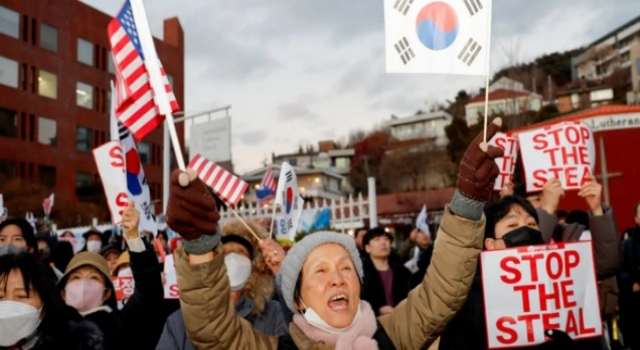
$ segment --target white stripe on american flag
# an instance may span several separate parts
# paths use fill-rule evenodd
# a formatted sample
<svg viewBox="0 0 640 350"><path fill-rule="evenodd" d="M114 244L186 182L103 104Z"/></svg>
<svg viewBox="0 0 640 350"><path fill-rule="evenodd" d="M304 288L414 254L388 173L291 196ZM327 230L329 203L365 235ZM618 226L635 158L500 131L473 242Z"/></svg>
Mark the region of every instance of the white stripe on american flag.
<svg viewBox="0 0 640 350"><path fill-rule="evenodd" d="M115 47L117 43L119 43L123 38L126 34L126 32L123 27L120 26L118 30L110 37L110 42L112 47Z"/></svg>
<svg viewBox="0 0 640 350"><path fill-rule="evenodd" d="M155 105L150 108L149 108L146 113L141 116L132 124L132 128L136 130L141 129L149 122L155 118L158 114L158 112L155 106Z"/></svg>
<svg viewBox="0 0 640 350"><path fill-rule="evenodd" d="M141 98L135 101L129 108L124 111L121 111L120 115L119 116L120 119L127 120L132 117L135 113L138 113L139 108L141 108L150 101L152 100L152 98L151 94L144 94Z"/></svg>

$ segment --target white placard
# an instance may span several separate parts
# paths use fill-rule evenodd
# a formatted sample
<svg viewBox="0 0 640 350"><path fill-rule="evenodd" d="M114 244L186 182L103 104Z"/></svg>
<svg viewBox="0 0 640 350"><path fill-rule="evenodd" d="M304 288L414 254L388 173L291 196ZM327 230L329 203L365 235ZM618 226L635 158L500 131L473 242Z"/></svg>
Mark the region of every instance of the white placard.
<svg viewBox="0 0 640 350"><path fill-rule="evenodd" d="M165 282L164 285L164 299L179 299L180 292L177 283L177 276L175 267L174 262L174 255L171 254L166 256L164 263Z"/></svg>
<svg viewBox="0 0 640 350"><path fill-rule="evenodd" d="M189 154L194 155L199 154L205 158L215 163L218 162L231 161L231 121L229 116L204 123L195 124L191 126L189 144L190 145Z"/></svg>
<svg viewBox="0 0 640 350"><path fill-rule="evenodd" d="M113 225L119 225L122 221L122 217L124 210L128 204L128 192L125 174L126 171L122 145L120 141L111 141L93 150L94 158L101 178L107 201L110 211Z"/></svg>
<svg viewBox="0 0 640 350"><path fill-rule="evenodd" d="M545 342L545 329L560 329L574 339L581 339L602 336L602 327L597 285L591 241L580 242L526 247L481 252L482 276L486 317L488 343L489 347L494 349L526 346Z"/></svg>
<svg viewBox="0 0 640 350"><path fill-rule="evenodd" d="M489 141L489 145L501 148L504 152L504 157L496 158L495 161L498 166L500 173L496 180L494 187L494 190L499 191L505 188L508 184L513 182L513 177L518 154L518 142L517 137L514 137L510 134L499 132Z"/></svg>
<svg viewBox="0 0 640 350"><path fill-rule="evenodd" d="M553 177L559 179L564 189L579 189L587 182L586 177L593 174L595 166L595 150L593 134L589 126L579 122L566 122L518 134L525 174L528 192L541 191L545 183Z"/></svg>

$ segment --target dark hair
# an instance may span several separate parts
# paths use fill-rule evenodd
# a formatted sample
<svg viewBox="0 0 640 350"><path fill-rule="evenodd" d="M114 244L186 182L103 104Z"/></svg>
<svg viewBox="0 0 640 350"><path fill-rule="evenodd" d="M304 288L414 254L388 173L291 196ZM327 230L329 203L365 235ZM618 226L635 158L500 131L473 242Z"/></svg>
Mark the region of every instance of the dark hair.
<svg viewBox="0 0 640 350"><path fill-rule="evenodd" d="M51 261L57 269L64 273L69 263L74 256L74 252L73 247L71 243L66 241L59 241L51 250Z"/></svg>
<svg viewBox="0 0 640 350"><path fill-rule="evenodd" d="M486 217L485 238L495 238L495 227L497 223L505 217L514 206L520 206L530 215L535 219L536 223L538 223L538 216L534 207L525 199L519 196L507 196L497 201L485 206L484 212Z"/></svg>
<svg viewBox="0 0 640 350"><path fill-rule="evenodd" d="M356 229L355 228L354 235L357 239L358 232L363 231L365 231L365 235L368 230L366 227L360 227Z"/></svg>
<svg viewBox="0 0 640 350"><path fill-rule="evenodd" d="M32 248L35 255L37 252L37 242L36 240L33 226L25 219L21 218L14 218L6 220L0 223L0 233L6 226L14 225L18 227L21 231L22 236L25 240L28 248Z"/></svg>
<svg viewBox="0 0 640 350"><path fill-rule="evenodd" d="M44 315L41 323L39 329L55 330L64 328L65 322L60 322L73 316L72 311L67 307L60 294L56 292L55 283L52 276L51 271L34 256L28 253L22 253L18 254L7 254L0 257L0 278L5 284L5 293L8 286L9 273L16 270L22 274L23 283L27 296L37 293L42 302L42 308L41 315Z"/></svg>
<svg viewBox="0 0 640 350"><path fill-rule="evenodd" d="M368 230L363 239L363 247L368 245L370 241L376 238L382 236L386 236L392 243L393 239L393 236L386 231L381 227L376 227L369 230Z"/></svg>
<svg viewBox="0 0 640 350"><path fill-rule="evenodd" d="M634 216L637 216L638 214L638 210L640 207L640 201L639 201L635 204L634 209Z"/></svg>
<svg viewBox="0 0 640 350"><path fill-rule="evenodd" d="M567 211L562 209L558 209L557 211L556 209L555 216L559 219L566 219L568 215L568 213Z"/></svg>
<svg viewBox="0 0 640 350"><path fill-rule="evenodd" d="M540 191L527 192L525 183L518 183L514 185L513 195L516 196L526 199L528 197L538 195L542 193L541 189Z"/></svg>
<svg viewBox="0 0 640 350"><path fill-rule="evenodd" d="M157 236L156 238L160 236L162 236L167 243L169 241L167 233L164 231L159 231L157 232Z"/></svg>
<svg viewBox="0 0 640 350"><path fill-rule="evenodd" d="M566 218L566 223L569 224L577 223L585 227L586 230L589 230L589 215L587 212L580 210L574 210L570 212L569 212Z"/></svg>

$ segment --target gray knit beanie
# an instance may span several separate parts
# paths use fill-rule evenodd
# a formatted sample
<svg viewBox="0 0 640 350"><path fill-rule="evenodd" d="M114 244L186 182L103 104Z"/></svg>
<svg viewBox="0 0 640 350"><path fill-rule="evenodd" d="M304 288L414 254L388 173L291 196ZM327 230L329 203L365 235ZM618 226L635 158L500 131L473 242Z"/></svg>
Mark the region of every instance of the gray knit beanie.
<svg viewBox="0 0 640 350"><path fill-rule="evenodd" d="M310 253L315 249L323 244L332 243L341 245L350 254L357 273L362 283L363 273L363 269L361 259L353 238L345 234L326 231L320 231L306 236L301 240L294 244L288 252L277 277L277 282L281 290L282 296L288 307L294 314L299 312L295 309L294 296L295 287L304 262Z"/></svg>

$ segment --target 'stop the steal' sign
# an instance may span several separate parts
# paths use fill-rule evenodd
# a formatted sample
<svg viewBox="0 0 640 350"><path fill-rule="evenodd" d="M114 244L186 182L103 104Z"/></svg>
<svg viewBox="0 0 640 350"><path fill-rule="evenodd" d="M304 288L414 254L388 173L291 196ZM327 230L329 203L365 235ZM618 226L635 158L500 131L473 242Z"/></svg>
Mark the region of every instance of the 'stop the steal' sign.
<svg viewBox="0 0 640 350"><path fill-rule="evenodd" d="M590 127L583 123L577 122L567 122L518 134L525 172L528 192L540 191L548 179L555 177L559 179L564 189L579 189L586 181L586 177L594 173L595 161L595 149L593 135Z"/></svg>
<svg viewBox="0 0 640 350"><path fill-rule="evenodd" d="M481 261L487 329L488 346L493 349L518 347L543 343L545 339L545 330L558 329L565 332L574 339L590 338L602 335L600 308L591 242L584 241L572 243L524 247L504 250L482 252Z"/></svg>
<svg viewBox="0 0 640 350"><path fill-rule="evenodd" d="M501 148L504 152L504 157L496 158L495 161L498 166L500 173L495 181L494 190L500 191L506 187L511 182L513 182L513 176L517 159L518 151L518 142L517 138L507 134L499 132L489 141L489 145Z"/></svg>

